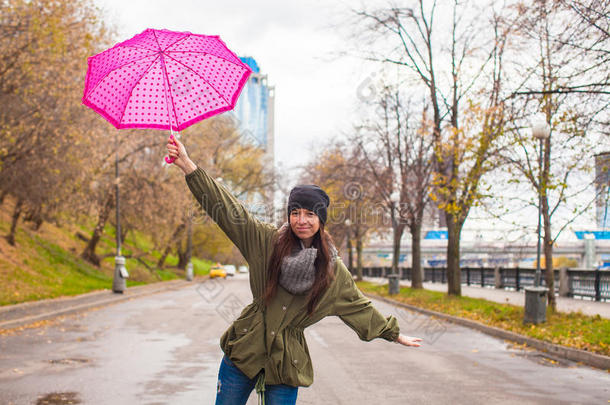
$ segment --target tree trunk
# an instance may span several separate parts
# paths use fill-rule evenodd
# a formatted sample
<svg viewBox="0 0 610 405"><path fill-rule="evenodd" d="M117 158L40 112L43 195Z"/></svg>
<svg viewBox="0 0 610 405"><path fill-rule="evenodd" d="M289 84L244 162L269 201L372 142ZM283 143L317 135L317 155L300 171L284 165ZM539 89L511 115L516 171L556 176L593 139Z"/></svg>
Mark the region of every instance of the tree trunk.
<svg viewBox="0 0 610 405"><path fill-rule="evenodd" d="M360 282L363 278L363 273L362 266L363 268L362 259L362 252L363 248L362 241L362 237L358 235L356 243L357 259L357 268L356 275L357 275L356 279Z"/></svg>
<svg viewBox="0 0 610 405"><path fill-rule="evenodd" d="M124 244L127 236L128 230L128 226L121 224L120 235L121 244Z"/></svg>
<svg viewBox="0 0 610 405"><path fill-rule="evenodd" d="M177 267L182 270L185 270L188 263L188 247L183 250L182 249L181 243L178 243L177 252L179 261Z"/></svg>
<svg viewBox="0 0 610 405"><path fill-rule="evenodd" d="M351 238L348 237L347 241L348 255L348 262L349 268L348 266L349 271L353 274L353 250Z"/></svg>
<svg viewBox="0 0 610 405"><path fill-rule="evenodd" d="M0 205L2 205L8 192L9 191L5 190L1 192L0 193Z"/></svg>
<svg viewBox="0 0 610 405"><path fill-rule="evenodd" d="M455 217L452 214L446 213L448 234L447 255L447 270L448 292L449 295L461 296L461 286L460 257L460 235L462 226L457 222Z"/></svg>
<svg viewBox="0 0 610 405"><path fill-rule="evenodd" d="M543 240L544 244L543 248L545 259L545 279L548 290L547 295L547 303L553 312L556 310L556 303L554 285L553 252L550 212L547 193L549 181L551 150L551 138L547 137L544 142L543 171L542 175L543 179L540 185L542 197L541 197L544 234ZM551 119L549 109L547 109L547 122L550 126Z"/></svg>
<svg viewBox="0 0 610 405"><path fill-rule="evenodd" d="M170 238L166 247L164 251L157 264L157 268L162 268L167 257L175 240L185 228L185 224L181 222L177 227Z"/></svg>
<svg viewBox="0 0 610 405"><path fill-rule="evenodd" d="M187 237L186 258L186 266L191 261L192 257L192 232L193 234L192 225L192 221L190 217L188 220L187 218ZM237 264L235 267L238 268Z"/></svg>
<svg viewBox="0 0 610 405"><path fill-rule="evenodd" d="M24 221L30 222L34 224L34 230L37 231L39 230L43 222L41 208L39 207L34 209L30 210L27 211L24 217Z"/></svg>
<svg viewBox="0 0 610 405"><path fill-rule="evenodd" d="M395 224L393 227L393 246L392 269L392 274L399 275L399 268L398 268L400 256L400 244L404 230L405 226L402 224Z"/></svg>
<svg viewBox="0 0 610 405"><path fill-rule="evenodd" d="M18 221L21 215L23 206L23 201L20 197L17 202L14 209L12 217L11 225L9 234L7 236L7 240L10 245L15 246L15 237Z"/></svg>
<svg viewBox="0 0 610 405"><path fill-rule="evenodd" d="M114 195L112 192L108 192L104 203L99 212L97 224L87 245L83 252L81 253L81 257L97 266L100 266L100 260L95 252L97 244L99 241L103 232L106 222L109 218L110 212L113 207Z"/></svg>
<svg viewBox="0 0 610 405"><path fill-rule="evenodd" d="M415 289L423 289L423 273L421 263L421 224L418 224L411 227L410 231L412 239L412 261L411 265L412 271L412 276L411 287Z"/></svg>
<svg viewBox="0 0 610 405"><path fill-rule="evenodd" d="M554 312L556 309L556 303L554 285L553 253L553 249L550 219L548 213L548 202L546 198L543 198L543 211L544 227L543 248L545 260L545 277L546 287L548 288L547 299L547 304Z"/></svg>
<svg viewBox="0 0 610 405"><path fill-rule="evenodd" d="M34 228L32 228L36 231L38 231L43 223L44 222L42 218L43 217L38 217L33 220Z"/></svg>

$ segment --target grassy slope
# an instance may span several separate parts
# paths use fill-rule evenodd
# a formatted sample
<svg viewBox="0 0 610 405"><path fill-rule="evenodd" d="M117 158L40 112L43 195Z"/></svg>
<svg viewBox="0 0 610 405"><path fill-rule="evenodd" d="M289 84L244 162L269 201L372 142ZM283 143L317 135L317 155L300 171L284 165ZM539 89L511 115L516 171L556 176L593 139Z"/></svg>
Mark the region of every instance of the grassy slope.
<svg viewBox="0 0 610 405"><path fill-rule="evenodd" d="M492 302L482 299L466 297L453 297L441 292L425 290L416 290L409 288L401 287L400 294L391 298L415 306L474 320L482 323L553 343L590 351L610 356L610 320L598 316L590 316L579 313L567 313L547 311L547 322L539 325L523 325L524 307ZM387 285L380 285L367 282L358 282L359 288L365 292L369 292L385 297L389 297Z"/></svg>
<svg viewBox="0 0 610 405"><path fill-rule="evenodd" d="M79 294L95 290L111 288L114 269L114 257L113 253L115 249L113 228L108 227L98 246L97 253L101 256L108 255L99 268L79 258L86 243L76 237L77 231L89 236L93 226L64 225L60 227L45 222L37 232L32 230L29 224L20 222L16 238L16 246L10 246L4 237L9 231L12 206L11 201L5 201L0 210L0 306L35 300ZM153 249L152 243L145 235L137 234L129 234L122 252L126 256L133 254L142 255L139 260L127 258L126 265L131 277L127 281L128 286L184 277L184 271L173 268L177 263L177 257L168 256L165 269L156 269L156 263L161 254ZM193 258L195 275L204 275L209 271L210 261Z"/></svg>

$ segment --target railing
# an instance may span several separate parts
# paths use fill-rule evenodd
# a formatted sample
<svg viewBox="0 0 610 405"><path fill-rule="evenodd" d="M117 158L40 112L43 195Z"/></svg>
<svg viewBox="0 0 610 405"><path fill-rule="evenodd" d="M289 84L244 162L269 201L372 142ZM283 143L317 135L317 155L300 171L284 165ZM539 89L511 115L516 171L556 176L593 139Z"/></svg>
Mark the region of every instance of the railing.
<svg viewBox="0 0 610 405"><path fill-rule="evenodd" d="M561 296L580 298L589 298L598 301L610 301L610 270L591 270L562 268L554 270L554 291ZM487 268L461 267L461 281L463 285L487 287L519 291L526 287L534 285L535 269L527 268ZM428 267L423 269L424 273L424 282L432 282L447 283L446 268L436 267ZM387 277L391 272L391 267L363 267L363 275L369 277ZM400 267L399 272L400 279L411 280L411 268ZM546 287L546 280L542 276L541 285Z"/></svg>

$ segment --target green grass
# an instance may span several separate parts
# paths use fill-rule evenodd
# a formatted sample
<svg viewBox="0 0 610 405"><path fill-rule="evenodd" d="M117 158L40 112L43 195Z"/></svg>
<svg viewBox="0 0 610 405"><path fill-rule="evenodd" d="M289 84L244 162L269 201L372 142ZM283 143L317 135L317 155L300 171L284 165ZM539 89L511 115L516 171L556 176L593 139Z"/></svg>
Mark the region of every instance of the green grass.
<svg viewBox="0 0 610 405"><path fill-rule="evenodd" d="M135 231L131 232L127 232L126 243L134 246L140 250L149 251L149 252L154 250L154 245L152 241L148 236L141 233L142 232Z"/></svg>
<svg viewBox="0 0 610 405"><path fill-rule="evenodd" d="M175 267L178 265L179 261L178 257L177 256L172 254L168 254L166 258L165 263L166 266Z"/></svg>
<svg viewBox="0 0 610 405"><path fill-rule="evenodd" d="M610 320L598 316L591 316L580 313L567 313L547 311L547 322L537 325L523 324L524 311L523 307L492 302L486 300L462 296L454 297L442 292L414 289L401 287L399 294L390 297L395 300L419 307L451 315L474 320L485 324L553 343L598 353L610 356ZM359 288L364 292L368 292L385 297L389 297L387 286L366 282L357 282Z"/></svg>
<svg viewBox="0 0 610 405"><path fill-rule="evenodd" d="M19 266L14 263L0 259L0 265L3 270L2 274L3 282L0 288L0 305L7 305L22 302L82 293L110 287L112 281L108 276L95 267L53 243L36 236L28 237L20 233L17 237L17 243L22 253L28 253L23 259L24 266Z"/></svg>
<svg viewBox="0 0 610 405"><path fill-rule="evenodd" d="M80 255L86 244L76 236L79 232L89 237L95 224L86 218L77 224L66 222L61 227L45 222L39 231L32 230L29 224L20 223L16 235L16 246L10 246L3 237L8 233L12 209L11 204L5 202L0 215L0 306L36 300L81 294L92 291L111 288L114 271L114 256L116 249L113 226L107 225L96 250L97 255L102 258L100 268L80 258ZM126 267L130 275L126 286L133 286L185 277L184 271L175 269L179 259L174 255L169 255L162 270L157 268L157 263L161 253L155 249L153 239L149 236L136 231L128 232L121 254L134 257L126 257ZM193 258L194 274L200 276L208 274L212 261Z"/></svg>
<svg viewBox="0 0 610 405"><path fill-rule="evenodd" d="M210 267L213 265L213 262L209 260L204 260L193 257L192 259L193 267L193 271L195 276L203 276L209 274Z"/></svg>
<svg viewBox="0 0 610 405"><path fill-rule="evenodd" d="M155 272L162 281L167 281L179 278L175 273L169 270L160 269L155 271Z"/></svg>

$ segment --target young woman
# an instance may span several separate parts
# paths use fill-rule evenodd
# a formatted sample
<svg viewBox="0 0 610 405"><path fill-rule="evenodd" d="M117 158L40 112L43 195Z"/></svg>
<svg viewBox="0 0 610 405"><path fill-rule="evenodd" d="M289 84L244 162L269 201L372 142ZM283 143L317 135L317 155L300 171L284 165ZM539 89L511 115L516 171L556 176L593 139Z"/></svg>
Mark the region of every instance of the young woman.
<svg viewBox="0 0 610 405"><path fill-rule="evenodd" d="M245 404L254 387L266 405L295 404L299 386L310 386L313 381L313 369L303 330L327 316L335 315L354 330L362 340L369 341L378 337L407 346L419 346L420 339L399 334L399 327L395 316L383 317L357 288L350 273L340 259L329 235L324 229L330 199L323 190L313 185L296 186L290 193L287 209L288 223L278 229L253 217L229 192L190 160L183 145L178 140L167 144L169 155L177 160L173 163L185 173L188 186L203 208L240 250L250 267L250 284L253 300L222 336L220 343L224 354L219 371L216 404Z"/></svg>

